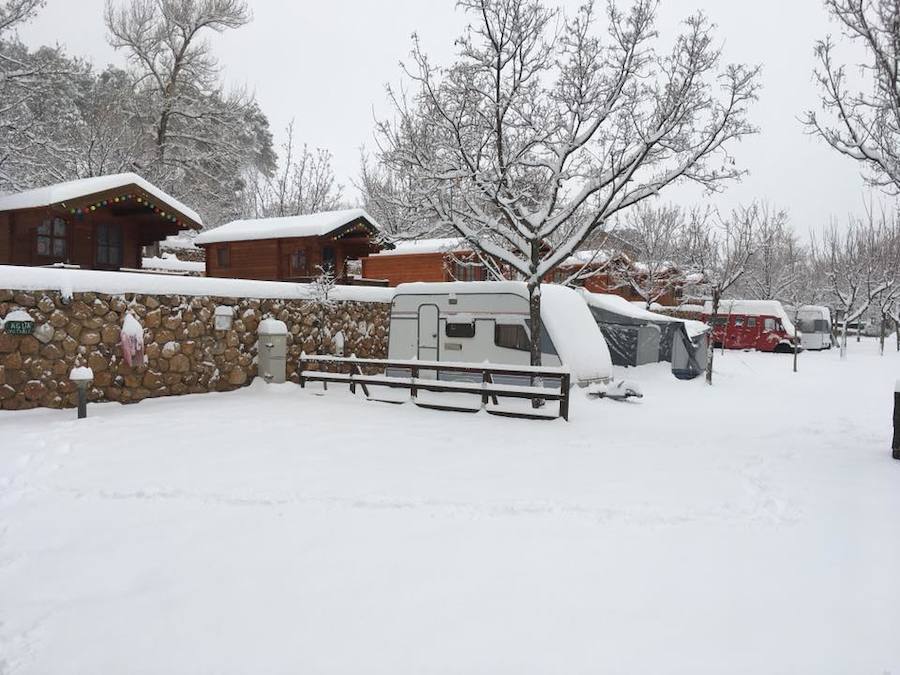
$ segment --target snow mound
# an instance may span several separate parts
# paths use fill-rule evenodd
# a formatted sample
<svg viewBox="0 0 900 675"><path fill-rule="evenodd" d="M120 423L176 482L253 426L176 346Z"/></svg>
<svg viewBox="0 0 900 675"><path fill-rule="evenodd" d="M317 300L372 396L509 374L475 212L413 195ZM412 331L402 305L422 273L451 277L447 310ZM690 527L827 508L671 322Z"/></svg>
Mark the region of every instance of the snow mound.
<svg viewBox="0 0 900 675"><path fill-rule="evenodd" d="M288 330L286 324L282 321L276 319L268 318L260 322L258 328L259 334L276 335L288 335Z"/></svg>
<svg viewBox="0 0 900 675"><path fill-rule="evenodd" d="M74 368L70 371L69 378L70 380L78 382L83 381L90 381L94 379L94 375L91 368L84 366L79 366Z"/></svg>
<svg viewBox="0 0 900 675"><path fill-rule="evenodd" d="M166 271L181 272L204 273L206 267L204 262L190 261L185 261L178 259L173 253L163 253L162 256L144 257L142 260L142 268L147 269L153 269Z"/></svg>
<svg viewBox="0 0 900 675"><path fill-rule="evenodd" d="M604 338L590 311L579 293L567 287L545 283L541 288L541 314L544 325L550 336L563 363L568 366L577 382L582 384L610 378L612 366L610 354Z"/></svg>
<svg viewBox="0 0 900 675"><path fill-rule="evenodd" d="M14 321L19 322L23 322L34 321L34 319L29 315L27 311L21 309L17 309L8 313L3 320L5 322L10 322Z"/></svg>
<svg viewBox="0 0 900 675"><path fill-rule="evenodd" d="M23 290L58 290L69 297L74 292L97 292L115 295L130 293L276 299L310 299L312 295L308 284L284 282L202 277L159 275L111 271L61 269L0 265L0 288ZM337 286L331 292L334 300L390 303L394 294L394 288L367 286Z"/></svg>

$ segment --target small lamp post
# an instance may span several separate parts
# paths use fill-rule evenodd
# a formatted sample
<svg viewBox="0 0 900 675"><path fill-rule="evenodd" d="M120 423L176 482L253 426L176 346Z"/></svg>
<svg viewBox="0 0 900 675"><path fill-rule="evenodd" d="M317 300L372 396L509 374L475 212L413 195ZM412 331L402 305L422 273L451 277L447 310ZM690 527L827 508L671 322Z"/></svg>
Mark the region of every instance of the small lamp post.
<svg viewBox="0 0 900 675"><path fill-rule="evenodd" d="M87 389L94 377L91 367L77 366L72 369L68 378L75 383L78 391L78 406L77 419L86 418Z"/></svg>

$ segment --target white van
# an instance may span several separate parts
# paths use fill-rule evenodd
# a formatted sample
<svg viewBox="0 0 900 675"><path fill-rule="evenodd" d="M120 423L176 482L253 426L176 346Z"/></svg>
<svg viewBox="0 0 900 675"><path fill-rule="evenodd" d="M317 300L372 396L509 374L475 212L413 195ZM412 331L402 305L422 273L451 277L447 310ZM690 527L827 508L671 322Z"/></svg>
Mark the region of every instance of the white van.
<svg viewBox="0 0 900 675"><path fill-rule="evenodd" d="M830 349L832 345L832 325L830 309L824 306L805 305L800 307L797 313L798 325L797 327L801 334L801 347L810 350L817 350Z"/></svg>
<svg viewBox="0 0 900 675"><path fill-rule="evenodd" d="M530 364L530 329L528 292L524 282L495 282L407 283L397 287L391 307L389 339L389 359L501 364L526 366ZM611 359L605 340L582 297L577 292L563 286L544 284L542 288L542 366L568 366L574 383L584 386L593 383L607 383L611 376Z"/></svg>

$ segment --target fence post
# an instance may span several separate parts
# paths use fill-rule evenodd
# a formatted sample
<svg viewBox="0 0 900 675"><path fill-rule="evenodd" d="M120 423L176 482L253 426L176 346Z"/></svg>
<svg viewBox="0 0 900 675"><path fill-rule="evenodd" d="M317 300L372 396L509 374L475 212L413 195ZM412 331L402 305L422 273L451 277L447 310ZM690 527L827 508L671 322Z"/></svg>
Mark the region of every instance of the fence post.
<svg viewBox="0 0 900 675"><path fill-rule="evenodd" d="M419 374L419 370L418 366L411 366L411 384L410 391L412 400L416 400L417 396L417 388L415 382Z"/></svg>
<svg viewBox="0 0 900 675"><path fill-rule="evenodd" d="M561 374L560 383L562 397L560 401L560 415L565 421L569 422L569 403L570 381L570 376L568 372Z"/></svg>
<svg viewBox="0 0 900 675"><path fill-rule="evenodd" d="M303 376L305 359L305 352L301 352L299 363L298 380L301 388L305 388L305 377Z"/></svg>
<svg viewBox="0 0 900 675"><path fill-rule="evenodd" d="M481 400L482 408L486 408L488 403L488 395L486 387L491 381L491 373L487 370L483 370L482 373L483 376L482 381L482 393Z"/></svg>
<svg viewBox="0 0 900 675"><path fill-rule="evenodd" d="M900 460L900 380L897 380L895 386L894 399L893 424L892 458Z"/></svg>

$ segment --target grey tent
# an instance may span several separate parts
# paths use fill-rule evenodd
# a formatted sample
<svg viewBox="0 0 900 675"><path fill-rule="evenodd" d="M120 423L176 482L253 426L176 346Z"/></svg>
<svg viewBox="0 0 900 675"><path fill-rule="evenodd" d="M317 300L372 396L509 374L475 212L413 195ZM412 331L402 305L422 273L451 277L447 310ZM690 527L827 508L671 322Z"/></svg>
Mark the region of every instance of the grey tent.
<svg viewBox="0 0 900 675"><path fill-rule="evenodd" d="M663 361L671 363L672 373L679 379L691 379L703 372L706 361L707 337L708 326L698 321L686 320L655 313L637 306L618 296L581 291L606 341L614 365L635 366Z"/></svg>

